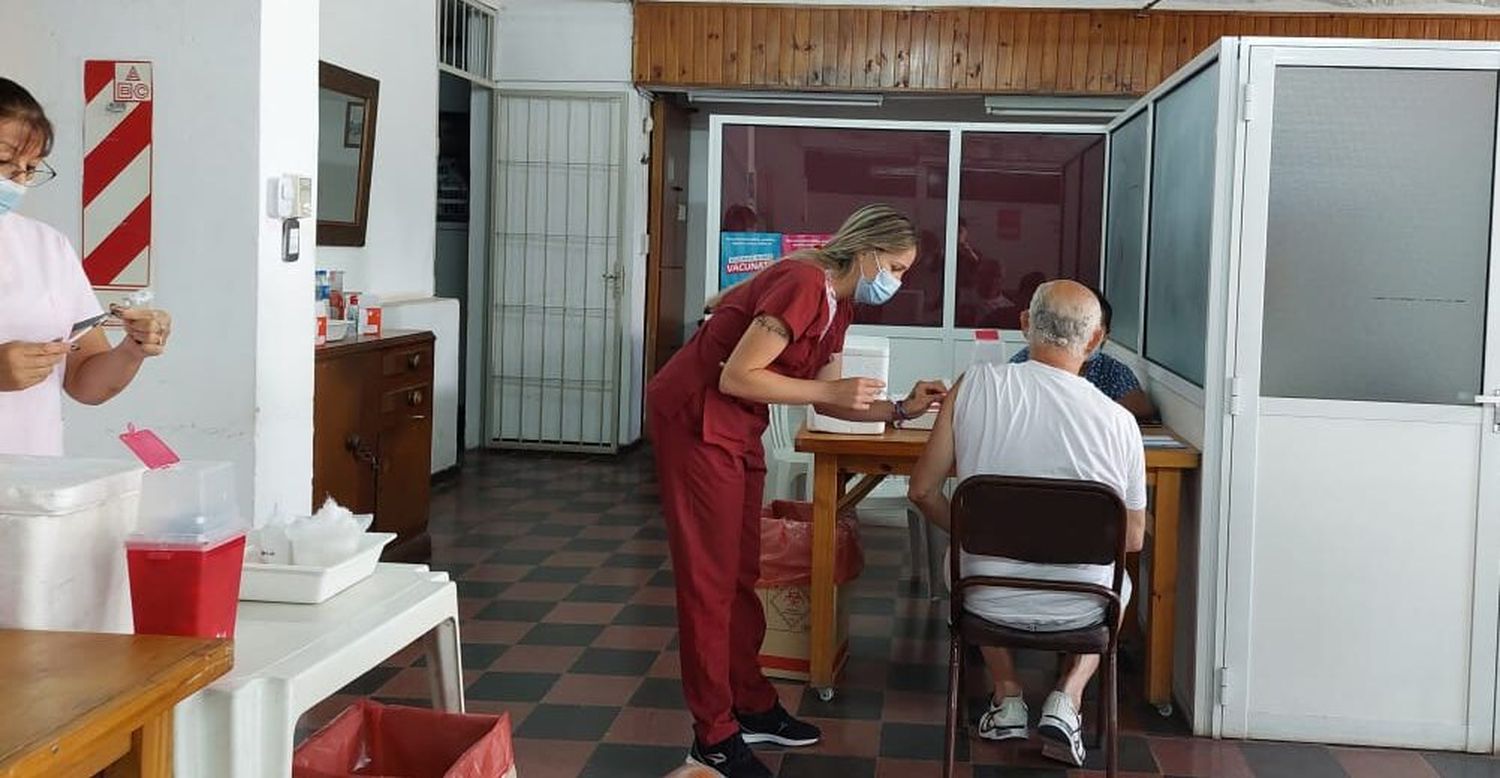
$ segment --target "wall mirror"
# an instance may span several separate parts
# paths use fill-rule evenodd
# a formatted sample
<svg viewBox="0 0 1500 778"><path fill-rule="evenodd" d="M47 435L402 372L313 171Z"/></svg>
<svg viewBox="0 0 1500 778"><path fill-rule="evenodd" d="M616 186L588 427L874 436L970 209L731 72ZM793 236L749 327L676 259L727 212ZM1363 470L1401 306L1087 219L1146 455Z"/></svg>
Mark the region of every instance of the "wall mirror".
<svg viewBox="0 0 1500 778"><path fill-rule="evenodd" d="M379 85L378 80L320 61L318 184L317 207L318 218L317 244L333 246L361 246L365 244L375 140Z"/></svg>

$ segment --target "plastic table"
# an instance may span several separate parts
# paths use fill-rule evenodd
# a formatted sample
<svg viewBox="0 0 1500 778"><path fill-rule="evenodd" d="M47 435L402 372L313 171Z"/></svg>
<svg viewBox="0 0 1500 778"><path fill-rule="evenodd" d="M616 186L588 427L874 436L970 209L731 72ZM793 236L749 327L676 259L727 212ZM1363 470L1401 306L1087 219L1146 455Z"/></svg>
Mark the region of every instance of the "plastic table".
<svg viewBox="0 0 1500 778"><path fill-rule="evenodd" d="M434 704L444 710L462 712L464 705L459 645L456 585L445 574L417 565L380 564L372 576L319 605L240 602L234 644L235 666L228 674L176 707L174 761L176 775L186 778L267 778L290 775L296 722L308 710L419 638L425 640Z"/></svg>

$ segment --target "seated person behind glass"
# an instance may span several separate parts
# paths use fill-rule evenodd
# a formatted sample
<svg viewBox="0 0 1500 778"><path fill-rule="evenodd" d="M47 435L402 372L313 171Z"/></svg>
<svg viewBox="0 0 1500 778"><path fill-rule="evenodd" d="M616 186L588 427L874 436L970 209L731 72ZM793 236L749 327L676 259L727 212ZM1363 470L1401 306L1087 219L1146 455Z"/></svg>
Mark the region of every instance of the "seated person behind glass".
<svg viewBox="0 0 1500 778"><path fill-rule="evenodd" d="M1159 417L1153 403L1144 391L1132 370L1120 361L1104 353L1101 349L1088 356L1079 373L1110 398L1123 406L1142 422L1157 421ZM1111 306L1099 291L1090 287L1098 300L1102 313L1102 327L1107 340L1112 317ZM1023 363L1030 359L1029 347L1024 347L1010 359L1010 363Z"/></svg>

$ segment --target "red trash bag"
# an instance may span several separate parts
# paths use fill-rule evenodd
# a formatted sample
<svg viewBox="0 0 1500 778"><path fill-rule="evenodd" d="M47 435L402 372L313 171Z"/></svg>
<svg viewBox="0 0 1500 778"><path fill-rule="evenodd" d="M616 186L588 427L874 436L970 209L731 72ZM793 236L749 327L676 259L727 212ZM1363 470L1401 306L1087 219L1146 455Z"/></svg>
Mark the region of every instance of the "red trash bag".
<svg viewBox="0 0 1500 778"><path fill-rule="evenodd" d="M761 569L757 587L805 586L810 583L813 507L811 503L775 500L767 509L761 520ZM864 564L856 514L851 511L839 516L836 523L836 546L834 578L836 584L843 584L859 576Z"/></svg>
<svg viewBox="0 0 1500 778"><path fill-rule="evenodd" d="M359 700L294 750L292 778L345 778L353 776L388 778L511 778L515 777L510 720L507 712L498 716L449 713L429 709L383 705L370 700Z"/></svg>

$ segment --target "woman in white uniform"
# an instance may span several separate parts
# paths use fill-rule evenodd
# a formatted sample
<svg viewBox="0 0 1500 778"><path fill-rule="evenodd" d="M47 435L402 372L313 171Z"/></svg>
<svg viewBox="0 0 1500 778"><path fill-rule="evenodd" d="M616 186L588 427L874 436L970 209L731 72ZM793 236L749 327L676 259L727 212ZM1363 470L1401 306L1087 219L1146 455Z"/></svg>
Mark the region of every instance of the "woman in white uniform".
<svg viewBox="0 0 1500 778"><path fill-rule="evenodd" d="M165 311L142 309L116 311L125 333L119 345L112 348L102 330L95 328L69 344L73 325L103 312L72 246L58 230L13 212L29 189L49 182L56 174L44 160L53 148L53 127L35 98L16 82L0 77L0 454L55 456L63 454L62 392L83 404L98 405L112 399L131 383L145 359L162 354L171 331L171 318Z"/></svg>

